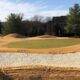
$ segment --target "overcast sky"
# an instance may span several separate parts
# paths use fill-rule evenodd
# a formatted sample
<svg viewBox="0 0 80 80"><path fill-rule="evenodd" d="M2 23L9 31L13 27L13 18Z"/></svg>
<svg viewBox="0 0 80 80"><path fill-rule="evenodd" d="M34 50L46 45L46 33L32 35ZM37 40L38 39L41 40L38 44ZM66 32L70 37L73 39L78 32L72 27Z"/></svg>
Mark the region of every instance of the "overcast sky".
<svg viewBox="0 0 80 80"><path fill-rule="evenodd" d="M39 15L47 17L51 16L49 17L54 16L59 16L68 14L69 10L69 9L72 5L76 3L80 3L80 0L0 0L0 19L1 21L5 21L7 16L11 13L23 13L24 15L24 19L28 19L33 16L35 15Z"/></svg>

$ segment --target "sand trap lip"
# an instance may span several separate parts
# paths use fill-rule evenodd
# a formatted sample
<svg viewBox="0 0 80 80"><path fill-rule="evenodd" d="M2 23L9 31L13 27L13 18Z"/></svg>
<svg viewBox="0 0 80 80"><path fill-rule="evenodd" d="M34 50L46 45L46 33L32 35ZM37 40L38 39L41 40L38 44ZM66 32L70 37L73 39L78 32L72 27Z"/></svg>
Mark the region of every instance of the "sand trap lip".
<svg viewBox="0 0 80 80"><path fill-rule="evenodd" d="M15 53L17 54L11 53L0 53L0 67L8 67L21 66L36 65L45 65L52 66L57 67L55 66L62 67L80 67L80 52L75 53L77 54L72 53L64 54L54 54L56 55L52 54L29 54L31 53L27 54L23 53L22 54L20 53Z"/></svg>

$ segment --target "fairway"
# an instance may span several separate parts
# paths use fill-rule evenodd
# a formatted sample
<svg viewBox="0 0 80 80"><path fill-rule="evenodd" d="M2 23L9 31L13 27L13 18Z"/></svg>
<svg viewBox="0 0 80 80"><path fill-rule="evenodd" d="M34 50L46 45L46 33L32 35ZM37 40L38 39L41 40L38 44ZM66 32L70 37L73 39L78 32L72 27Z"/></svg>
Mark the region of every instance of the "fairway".
<svg viewBox="0 0 80 80"><path fill-rule="evenodd" d="M76 38L72 39L44 39L36 40L38 39L34 40L23 40L15 42L12 42L6 45L4 45L5 47L12 48L22 48L35 49L44 49L53 48L57 48L69 46L80 44L80 39L74 39Z"/></svg>

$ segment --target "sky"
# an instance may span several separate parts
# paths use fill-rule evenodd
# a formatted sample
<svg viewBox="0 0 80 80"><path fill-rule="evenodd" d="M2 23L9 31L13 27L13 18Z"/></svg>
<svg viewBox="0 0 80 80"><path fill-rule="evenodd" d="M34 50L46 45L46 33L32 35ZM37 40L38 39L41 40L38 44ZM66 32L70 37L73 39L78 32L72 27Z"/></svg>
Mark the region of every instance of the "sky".
<svg viewBox="0 0 80 80"><path fill-rule="evenodd" d="M34 16L37 15L43 16L46 17L60 16L64 15L63 16L68 14L69 12L69 8L71 7L76 3L80 4L80 0L0 0L0 20L2 21L6 21L7 16L11 14L9 13L21 14L19 13L24 14L24 19L29 19Z"/></svg>

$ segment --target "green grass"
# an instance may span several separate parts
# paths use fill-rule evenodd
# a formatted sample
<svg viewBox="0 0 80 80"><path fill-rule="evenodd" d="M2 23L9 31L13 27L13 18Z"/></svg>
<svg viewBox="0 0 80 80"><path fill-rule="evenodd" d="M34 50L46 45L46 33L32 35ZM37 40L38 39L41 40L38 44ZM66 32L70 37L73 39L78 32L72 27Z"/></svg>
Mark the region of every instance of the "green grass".
<svg viewBox="0 0 80 80"><path fill-rule="evenodd" d="M48 48L56 48L60 47L69 46L73 45L80 44L80 39L46 39L44 40L23 40L18 42L8 43L10 44L4 46L11 48L25 48L38 49L45 48L43 49Z"/></svg>

